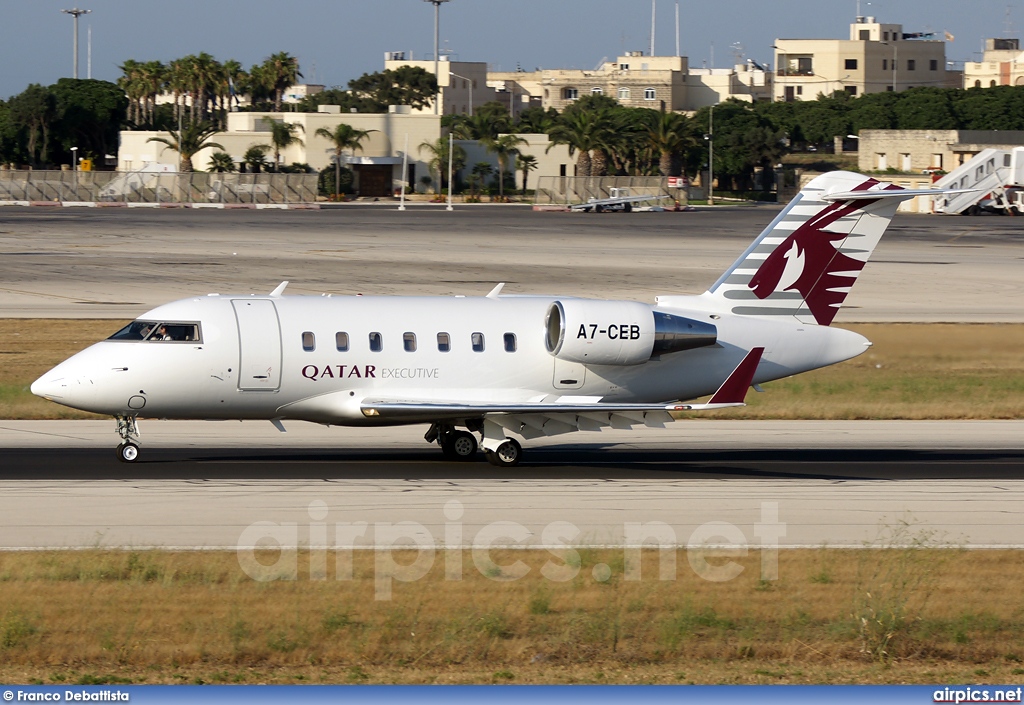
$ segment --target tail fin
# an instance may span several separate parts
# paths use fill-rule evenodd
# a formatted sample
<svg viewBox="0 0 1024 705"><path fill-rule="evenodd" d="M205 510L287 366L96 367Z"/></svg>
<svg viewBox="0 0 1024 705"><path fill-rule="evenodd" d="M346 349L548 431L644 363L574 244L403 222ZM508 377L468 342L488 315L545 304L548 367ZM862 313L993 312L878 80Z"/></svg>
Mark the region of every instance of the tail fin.
<svg viewBox="0 0 1024 705"><path fill-rule="evenodd" d="M734 314L762 316L795 316L804 323L830 324L894 215L900 201L919 195L921 191L909 190L852 172L830 172L814 179L802 190L709 290L708 295L722 298Z"/></svg>

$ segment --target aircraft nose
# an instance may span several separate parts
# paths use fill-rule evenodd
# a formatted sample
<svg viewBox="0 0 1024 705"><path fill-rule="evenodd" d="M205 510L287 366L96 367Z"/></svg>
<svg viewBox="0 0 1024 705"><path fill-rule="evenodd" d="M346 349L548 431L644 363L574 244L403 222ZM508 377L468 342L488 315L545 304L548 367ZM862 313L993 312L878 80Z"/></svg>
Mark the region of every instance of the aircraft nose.
<svg viewBox="0 0 1024 705"><path fill-rule="evenodd" d="M37 396L48 399L61 399L67 386L67 380L63 377L54 377L51 375L44 375L32 383L30 387L31 393Z"/></svg>

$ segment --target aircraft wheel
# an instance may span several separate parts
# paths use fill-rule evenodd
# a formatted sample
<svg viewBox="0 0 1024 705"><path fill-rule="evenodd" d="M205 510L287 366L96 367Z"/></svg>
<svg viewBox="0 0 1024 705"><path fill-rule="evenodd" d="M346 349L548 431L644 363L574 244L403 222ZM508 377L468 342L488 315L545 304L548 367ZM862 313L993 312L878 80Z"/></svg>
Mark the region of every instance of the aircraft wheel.
<svg viewBox="0 0 1024 705"><path fill-rule="evenodd" d="M131 463L136 461L139 455L139 448L136 444L128 442L120 444L117 448L118 458L121 462Z"/></svg>
<svg viewBox="0 0 1024 705"><path fill-rule="evenodd" d="M442 450L445 456L452 459L464 461L472 458L476 453L478 446L476 439L472 434L464 431L455 431L448 434L442 444Z"/></svg>
<svg viewBox="0 0 1024 705"><path fill-rule="evenodd" d="M507 438L506 441L499 446L496 451L487 451L486 456L490 463L498 467L512 467L518 465L522 456L522 448L519 442L511 438Z"/></svg>

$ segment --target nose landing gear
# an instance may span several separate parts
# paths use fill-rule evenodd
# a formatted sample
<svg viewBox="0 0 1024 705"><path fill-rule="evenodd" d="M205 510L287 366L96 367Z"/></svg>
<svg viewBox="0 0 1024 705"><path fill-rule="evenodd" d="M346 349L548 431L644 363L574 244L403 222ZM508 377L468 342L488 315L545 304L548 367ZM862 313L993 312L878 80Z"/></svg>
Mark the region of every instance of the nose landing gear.
<svg viewBox="0 0 1024 705"><path fill-rule="evenodd" d="M117 446L117 453L119 461L128 463L135 462L139 456L139 440L140 434L137 422L137 418L133 416L116 416L117 428L118 435L122 438L122 442Z"/></svg>

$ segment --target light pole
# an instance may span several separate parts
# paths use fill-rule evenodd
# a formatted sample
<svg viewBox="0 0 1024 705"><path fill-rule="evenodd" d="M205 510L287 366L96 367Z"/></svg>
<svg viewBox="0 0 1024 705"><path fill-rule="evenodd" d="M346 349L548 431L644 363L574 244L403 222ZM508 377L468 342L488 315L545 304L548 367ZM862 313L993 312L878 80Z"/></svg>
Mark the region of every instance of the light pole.
<svg viewBox="0 0 1024 705"><path fill-rule="evenodd" d="M438 82L438 91L435 96L434 111L435 115L439 113L440 90L439 73L439 9L441 4L450 0L423 0L433 4L435 9L434 34L434 48L435 64L434 69L435 77Z"/></svg>
<svg viewBox="0 0 1024 705"><path fill-rule="evenodd" d="M713 110L714 106L712 105L709 110L709 132L705 137L709 143L709 167L708 190L708 205L714 205L713 184Z"/></svg>
<svg viewBox="0 0 1024 705"><path fill-rule="evenodd" d="M60 12L67 14L72 15L74 19L74 29L73 50L74 54L73 67L73 78L79 79L79 70L78 27L78 20L80 15L89 14L92 10L84 10L76 8L70 10L64 9Z"/></svg>
<svg viewBox="0 0 1024 705"><path fill-rule="evenodd" d="M892 91L896 92L897 79L896 78L897 73L898 51L898 47L896 43L881 42L889 46L893 49L892 70Z"/></svg>
<svg viewBox="0 0 1024 705"><path fill-rule="evenodd" d="M469 91L469 111L468 113L471 118L473 115L473 84L472 80L460 75L454 73L449 71L449 75L458 78L462 79L468 83Z"/></svg>

